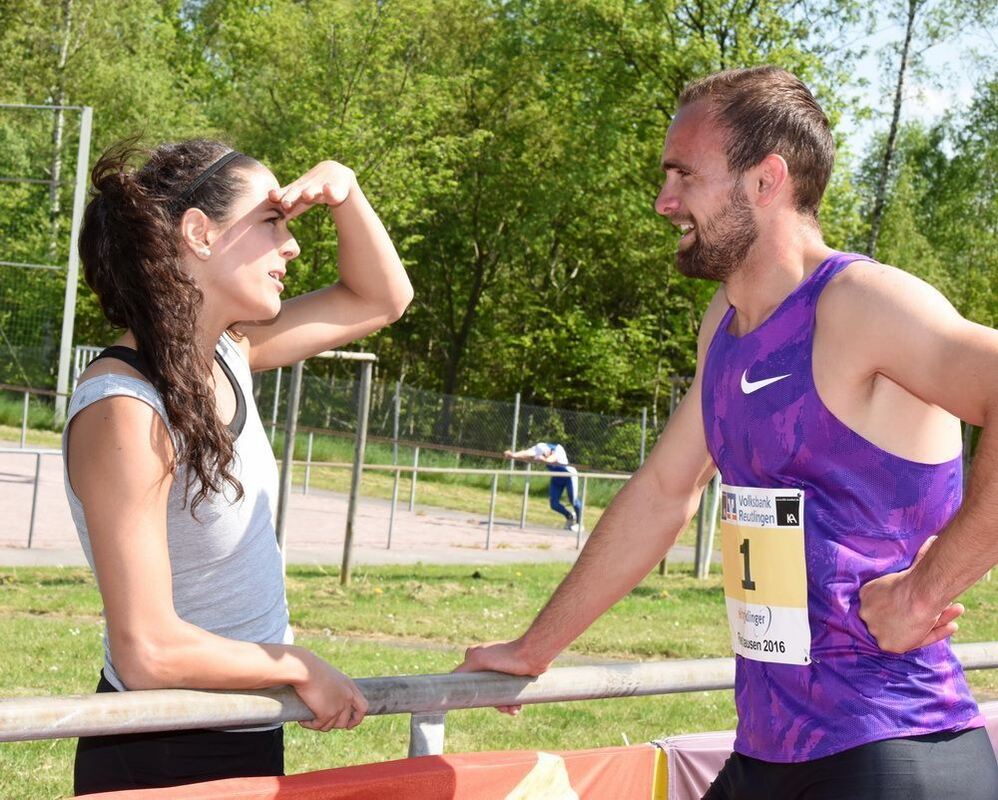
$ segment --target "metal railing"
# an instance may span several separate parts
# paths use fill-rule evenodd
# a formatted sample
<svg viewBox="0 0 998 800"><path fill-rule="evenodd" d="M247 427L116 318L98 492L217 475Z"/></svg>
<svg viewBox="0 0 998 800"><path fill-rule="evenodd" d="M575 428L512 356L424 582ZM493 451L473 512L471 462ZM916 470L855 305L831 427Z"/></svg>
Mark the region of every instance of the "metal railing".
<svg viewBox="0 0 998 800"><path fill-rule="evenodd" d="M356 681L369 703L368 715L411 714L409 756L442 754L447 711L519 704L534 704L731 689L734 681L734 658L716 658L554 668L538 677L520 677L491 672L363 678ZM312 719L310 712L290 686L260 691L149 690L79 696L10 698L0 701L0 742L183 729L254 726ZM955 644L953 649L965 669L998 669L998 642Z"/></svg>
<svg viewBox="0 0 998 800"><path fill-rule="evenodd" d="M22 443L22 448L0 448L0 454L13 454L35 456L35 463L30 518L27 540L27 549L32 547L37 508L41 463L41 457L49 455L62 457L62 451L55 449L44 449L24 448Z"/></svg>
<svg viewBox="0 0 998 800"><path fill-rule="evenodd" d="M408 505L408 511L414 511L417 495L417 482L419 473L491 477L484 541L484 548L491 551L500 478L523 480L519 528L526 528L530 483L532 479L546 480L552 475L562 475L562 473L533 472L529 469L510 473L505 467L491 469L419 466L420 447L415 447L413 465L385 464L364 464L359 468L359 461L346 462L312 461L310 445L307 460L290 460L290 447L285 447L282 480L279 520L286 520L286 506L291 487L290 466L305 467L301 492L308 493L312 468L324 468L350 470L352 474L350 499L355 514L357 500L360 492L360 473L364 471L392 472L394 477L385 549L392 549L394 528L399 504L399 490L402 473L412 474ZM703 502L698 517L698 532L696 554L697 574L701 577L706 577L712 553L716 513L703 519ZM575 549L581 548L586 515L589 480L627 481L632 475L606 472L578 472L577 476L580 487L581 512L578 526L575 530ZM62 456L62 450L29 448L0 448L0 453L34 455L36 459L27 547L32 548L38 496L41 456L47 455ZM352 559L352 538L344 538L344 563L349 564ZM702 553L701 538L706 544L706 551ZM352 521L348 513L348 524Z"/></svg>
<svg viewBox="0 0 998 800"><path fill-rule="evenodd" d="M420 447L416 446L413 451L413 462L410 467L397 464L364 464L361 469L394 473L387 537L386 549L391 549L402 473L411 473L408 511L415 511L418 474L486 475L492 476L484 546L489 551L496 518L496 502L500 478L524 480L519 523L520 530L526 527L530 483L532 478L544 479L565 474L542 471L532 472L529 463L524 471L509 471L505 468L482 469L449 467L419 467ZM701 496L699 508L696 513L696 540L694 550L694 572L699 579L708 578L713 556L720 495L720 476L716 474ZM580 549L585 522L589 481L597 479L625 482L631 478L632 474L603 472L577 472L581 509L576 534L575 548ZM305 467L301 491L307 495L310 486L311 470L315 467L357 470L356 462L312 461L313 436L311 431L308 436L305 460L288 460L285 465ZM664 556L659 565L659 574L665 574L666 560Z"/></svg>
<svg viewBox="0 0 998 800"><path fill-rule="evenodd" d="M564 477L566 473L533 472L529 470L509 472L507 468L482 468L428 467L419 465L420 447L414 447L413 465L385 464L363 464L363 471L377 471L394 473L394 479L386 549L391 549L394 522L398 503L399 487L402 473L412 474L407 510L414 512L417 494L416 488L419 474L441 474L475 476L491 476L491 481L486 531L484 544L486 550L491 549L491 538L496 519L496 502L500 477L508 480L517 479L525 481L521 505L519 528L525 528L529 498L529 486L531 479L546 479L550 477ZM602 472L577 472L580 488L579 495L582 505L579 528L576 532L576 548L581 547L581 535L584 525L588 484L591 479L610 480L624 482L630 479L630 474ZM334 469L354 469L353 462L340 462L314 461L309 459L291 461L293 466L304 467L303 493L308 493L311 470L318 467Z"/></svg>
<svg viewBox="0 0 998 800"><path fill-rule="evenodd" d="M32 395L52 397L58 398L61 395L55 391L15 385L4 384L0 383L0 391L10 392L14 392L23 394L22 417L20 427L20 437L19 444L20 448L25 448L28 428L30 399Z"/></svg>

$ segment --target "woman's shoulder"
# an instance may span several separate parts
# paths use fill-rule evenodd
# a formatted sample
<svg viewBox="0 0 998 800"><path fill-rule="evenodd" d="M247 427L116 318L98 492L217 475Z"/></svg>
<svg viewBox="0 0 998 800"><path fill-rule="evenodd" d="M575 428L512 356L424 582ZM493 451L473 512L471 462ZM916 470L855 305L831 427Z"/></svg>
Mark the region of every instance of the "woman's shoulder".
<svg viewBox="0 0 998 800"><path fill-rule="evenodd" d="M128 364L112 359L103 359L89 366L81 375L76 388L71 396L67 413L67 428L72 420L85 409L97 403L114 398L130 398L151 407L169 427L169 421L161 395L144 376Z"/></svg>

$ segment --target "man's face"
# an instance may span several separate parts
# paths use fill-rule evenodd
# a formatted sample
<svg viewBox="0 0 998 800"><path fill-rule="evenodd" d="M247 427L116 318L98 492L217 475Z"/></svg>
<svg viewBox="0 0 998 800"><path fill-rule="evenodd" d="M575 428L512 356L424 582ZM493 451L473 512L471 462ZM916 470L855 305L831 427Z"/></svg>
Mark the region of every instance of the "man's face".
<svg viewBox="0 0 998 800"><path fill-rule="evenodd" d="M682 232L677 251L677 267L686 276L723 281L740 267L758 236L758 228L739 176L729 173L724 147L723 132L709 114L707 104L701 101L683 107L677 112L666 138L662 159L662 168L666 177L655 204L656 211L671 220Z"/></svg>

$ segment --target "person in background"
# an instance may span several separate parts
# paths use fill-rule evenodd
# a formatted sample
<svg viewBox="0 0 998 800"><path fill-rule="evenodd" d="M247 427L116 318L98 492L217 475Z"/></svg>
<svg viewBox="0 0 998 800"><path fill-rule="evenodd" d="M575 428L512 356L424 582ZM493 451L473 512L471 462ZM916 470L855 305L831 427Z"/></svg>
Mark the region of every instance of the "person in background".
<svg viewBox="0 0 998 800"><path fill-rule="evenodd" d="M561 444L555 443L540 442L530 448L514 452L506 449L503 457L544 464L548 471L561 474L551 477L549 488L549 500L551 509L559 513L566 519L565 528L574 532L581 532L582 503L578 495L578 481L576 469L570 465L565 449ZM569 504L567 508L561 501L561 497L567 493Z"/></svg>
<svg viewBox="0 0 998 800"><path fill-rule="evenodd" d="M248 690L290 684L314 716L302 726L323 731L357 726L367 711L367 701L350 678L307 649L292 644L282 558L275 539L278 469L253 398L251 372L289 365L364 336L399 318L412 298L412 288L388 234L362 192L351 169L325 160L284 186L258 161L217 141L191 140L142 152L126 141L105 152L92 171L93 193L85 213L79 244L86 277L109 323L123 332L84 372L71 399L63 439L66 493L84 552L95 574L105 610L104 661L97 692L169 688ZM78 794L176 785L220 778L284 774L283 730L280 725L246 730L193 730L85 737L79 740L73 781ZM338 282L282 302L285 274L300 250L288 222L315 206L325 209L338 233Z"/></svg>

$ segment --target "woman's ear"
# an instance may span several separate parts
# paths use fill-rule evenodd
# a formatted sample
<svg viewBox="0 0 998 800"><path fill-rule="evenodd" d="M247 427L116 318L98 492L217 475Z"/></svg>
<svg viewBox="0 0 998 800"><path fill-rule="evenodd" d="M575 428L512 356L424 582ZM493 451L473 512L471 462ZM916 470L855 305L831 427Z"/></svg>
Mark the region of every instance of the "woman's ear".
<svg viewBox="0 0 998 800"><path fill-rule="evenodd" d="M183 243L198 259L207 260L211 255L210 244L211 222L207 215L201 210L197 208L189 208L183 214L180 225L180 230Z"/></svg>

